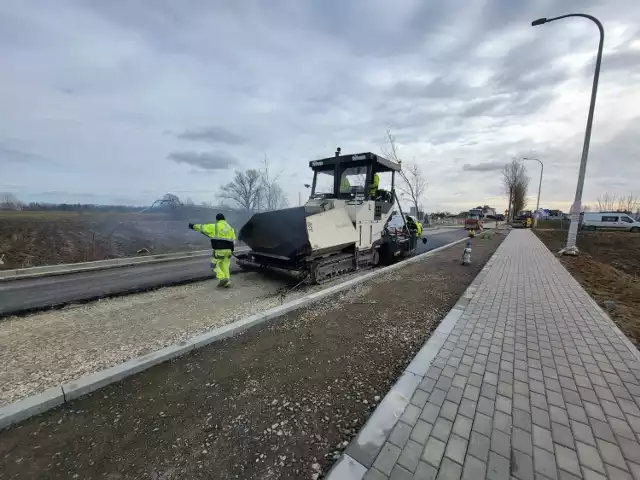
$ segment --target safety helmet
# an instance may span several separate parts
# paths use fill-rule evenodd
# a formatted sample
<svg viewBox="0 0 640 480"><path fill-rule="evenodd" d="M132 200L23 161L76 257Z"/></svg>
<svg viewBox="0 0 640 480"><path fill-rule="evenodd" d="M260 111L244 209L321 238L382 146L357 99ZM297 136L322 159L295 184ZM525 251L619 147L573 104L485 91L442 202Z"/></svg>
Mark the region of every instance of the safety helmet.
<svg viewBox="0 0 640 480"><path fill-rule="evenodd" d="M216 216L216 221L225 220L225 216L221 213L218 213Z"/></svg>

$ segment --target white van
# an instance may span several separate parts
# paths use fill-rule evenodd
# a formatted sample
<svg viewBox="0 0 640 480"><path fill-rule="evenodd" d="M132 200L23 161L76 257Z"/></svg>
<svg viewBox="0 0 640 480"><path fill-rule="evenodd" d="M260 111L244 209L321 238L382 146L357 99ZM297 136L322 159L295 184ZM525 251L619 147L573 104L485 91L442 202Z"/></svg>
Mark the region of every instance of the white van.
<svg viewBox="0 0 640 480"><path fill-rule="evenodd" d="M635 232L640 232L640 222L635 220L627 214L618 212L598 212L600 213L585 212L583 215L582 224L582 228L586 230L606 229L615 230L621 230Z"/></svg>

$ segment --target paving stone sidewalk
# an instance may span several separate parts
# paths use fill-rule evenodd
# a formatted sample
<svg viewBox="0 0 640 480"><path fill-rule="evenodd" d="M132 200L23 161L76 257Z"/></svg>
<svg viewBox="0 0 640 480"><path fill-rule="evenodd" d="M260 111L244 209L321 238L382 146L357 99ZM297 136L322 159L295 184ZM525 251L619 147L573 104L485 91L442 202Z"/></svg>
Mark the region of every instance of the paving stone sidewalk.
<svg viewBox="0 0 640 480"><path fill-rule="evenodd" d="M640 479L640 363L637 351L530 230L513 230L496 252L483 279L443 344L398 421L373 461L363 466L348 458L360 473L350 478L379 479L477 479L507 480Z"/></svg>

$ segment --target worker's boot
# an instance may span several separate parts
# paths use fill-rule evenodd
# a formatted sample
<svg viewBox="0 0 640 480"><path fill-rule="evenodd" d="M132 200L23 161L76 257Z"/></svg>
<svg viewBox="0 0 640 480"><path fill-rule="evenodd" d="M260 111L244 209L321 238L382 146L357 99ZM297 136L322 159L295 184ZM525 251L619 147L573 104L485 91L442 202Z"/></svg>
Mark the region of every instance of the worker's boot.
<svg viewBox="0 0 640 480"><path fill-rule="evenodd" d="M228 279L223 279L219 281L218 287L223 288L229 288L230 286L230 280Z"/></svg>

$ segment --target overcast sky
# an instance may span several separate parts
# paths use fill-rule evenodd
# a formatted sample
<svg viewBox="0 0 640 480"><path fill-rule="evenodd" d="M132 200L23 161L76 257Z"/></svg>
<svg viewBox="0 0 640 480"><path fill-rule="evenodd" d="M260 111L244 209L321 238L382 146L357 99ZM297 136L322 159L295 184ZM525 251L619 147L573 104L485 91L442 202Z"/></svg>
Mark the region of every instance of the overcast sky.
<svg viewBox="0 0 640 480"><path fill-rule="evenodd" d="M37 200L148 204L167 191L199 201L214 201L218 186L228 181L235 170L257 166L266 153L274 169L284 169L283 184L293 205L309 180L308 161L332 155L338 145L345 153L382 150L387 127L393 129L403 160L419 162L428 176L429 188L424 201L427 210L460 210L486 203L505 208L499 168L514 155L537 156L546 163L541 206L568 209L574 195L598 39L597 27L585 19L571 19L531 28L532 19L577 11L594 14L604 22L607 36L584 197L589 204L603 191L640 194L640 13L636 0L451 0L445 1L405 0L294 0L213 2L204 0L59 0L55 2L25 0L0 2L0 191L12 191L24 200ZM531 163L531 203L535 203L539 166Z"/></svg>

